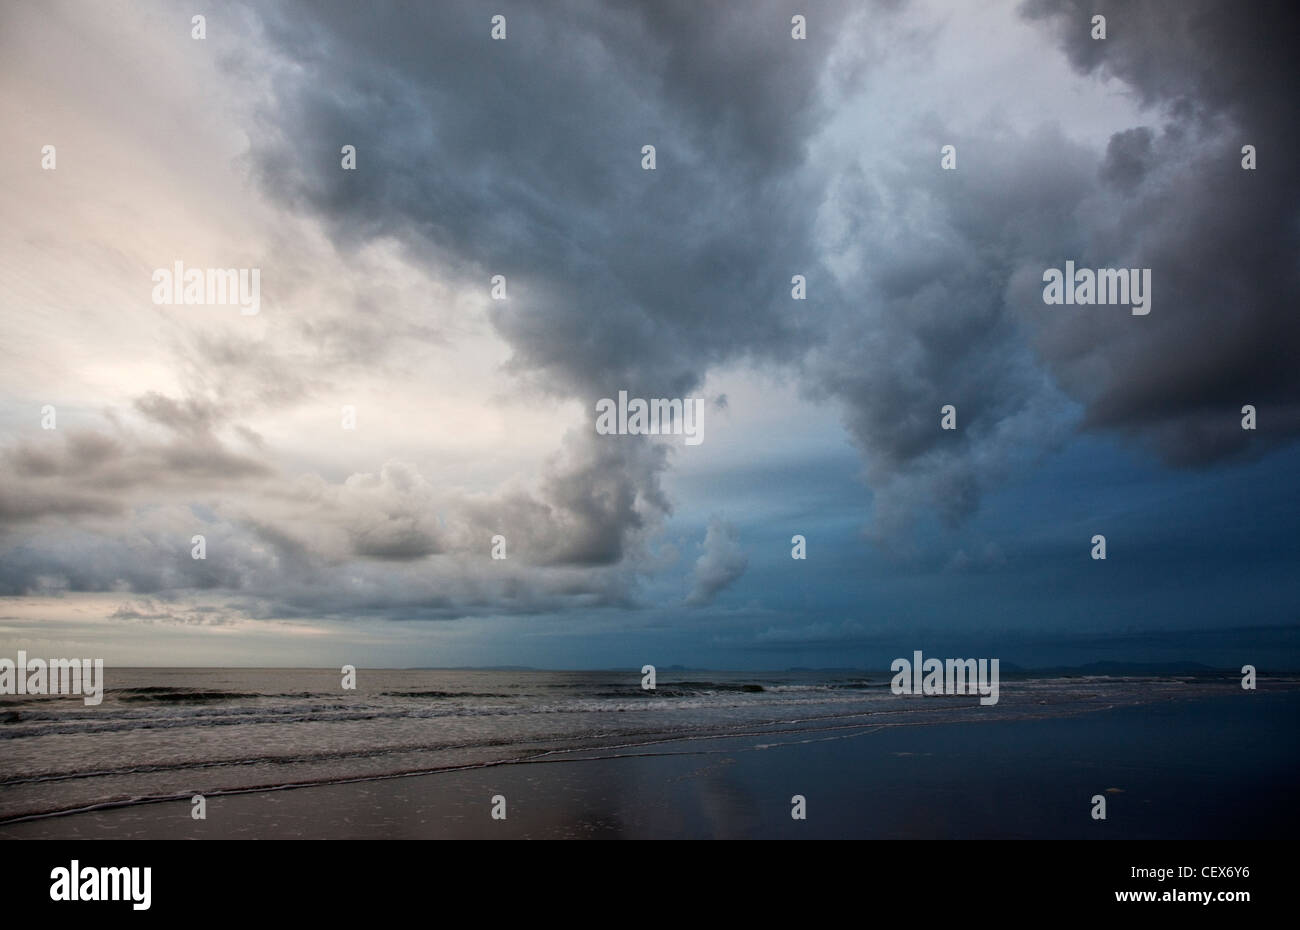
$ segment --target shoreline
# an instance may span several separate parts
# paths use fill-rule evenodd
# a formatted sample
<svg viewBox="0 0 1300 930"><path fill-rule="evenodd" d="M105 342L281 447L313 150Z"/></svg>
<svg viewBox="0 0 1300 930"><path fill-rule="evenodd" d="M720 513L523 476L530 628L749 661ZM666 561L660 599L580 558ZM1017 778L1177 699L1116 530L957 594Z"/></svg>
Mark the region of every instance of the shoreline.
<svg viewBox="0 0 1300 930"><path fill-rule="evenodd" d="M1284 739L1300 710L1300 693L1254 695L1252 705L1226 697L1205 697L1052 716L935 723L796 726L737 734L665 736L659 740L546 752L429 772L396 773L210 794L204 821L191 820L189 797L126 804L0 825L0 839L465 838L982 838L1253 839L1287 835L1300 820L1300 806L1290 791L1298 765L1293 740ZM1103 792L1111 809L1105 822L1091 820L1088 801ZM806 798L807 820L791 819L791 797ZM495 796L506 798L506 819L491 818Z"/></svg>

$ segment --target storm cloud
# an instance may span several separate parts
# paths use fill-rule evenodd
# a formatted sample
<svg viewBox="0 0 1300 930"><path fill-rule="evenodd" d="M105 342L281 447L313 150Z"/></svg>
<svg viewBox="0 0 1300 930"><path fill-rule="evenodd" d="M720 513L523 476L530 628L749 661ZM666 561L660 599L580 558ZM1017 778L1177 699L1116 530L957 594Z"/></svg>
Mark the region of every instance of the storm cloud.
<svg viewBox="0 0 1300 930"><path fill-rule="evenodd" d="M7 380L0 451L0 594L14 598L108 591L121 599L114 620L203 628L223 618L457 619L674 605L725 612L762 585L749 561L801 529L799 506L721 478L713 486L781 522L750 533L742 505L723 522L679 506L677 475L743 474L761 458L794 501L820 493L807 474L848 440L866 493L834 508L879 545L852 555L864 561L923 548L945 578L989 578L1015 564L1014 545L959 537L989 499L1059 451L1100 436L1172 475L1246 468L1300 436L1300 185L1291 90L1297 79L1287 7L1192 0L1115 5L1046 0L971 10L930 3L801 2L808 39L792 40L789 5L669 2L425 5L245 2L210 15L207 44L170 31L185 11L11 12L4 98L19 120L23 158L59 135L61 168L10 192L25 219L6 239ZM193 267L259 264L264 302L257 317L148 303L149 269L182 257ZM624 390L634 397L715 396L707 442L697 450L665 438L596 435L593 403ZM1064 265L1152 269L1152 311L1043 303L1042 272ZM747 388L761 377L798 413L825 409L840 429L797 447ZM801 641L792 619L761 617L769 637ZM859 627L836 610L817 640ZM43 431L34 413L58 403L60 427ZM489 16L506 15L508 40L491 39ZM192 535L206 536L208 559L189 558ZM1108 16L1106 40L1088 34L1094 13ZM1240 428L1244 404L1258 408L1258 430ZM940 430L941 407L955 406L957 430ZM956 145L956 170L939 166L944 144ZM225 609L193 601L198 593L228 597ZM124 24L101 44L101 15ZM340 167L345 145L356 146L356 171ZM505 276L506 299L489 296L493 275ZM1256 170L1240 166L1245 144L1258 151ZM504 536L507 559L490 558L493 536ZM655 146L656 170L642 170L644 145ZM806 279L806 300L792 299L793 276ZM704 536L697 560L676 558Z"/></svg>

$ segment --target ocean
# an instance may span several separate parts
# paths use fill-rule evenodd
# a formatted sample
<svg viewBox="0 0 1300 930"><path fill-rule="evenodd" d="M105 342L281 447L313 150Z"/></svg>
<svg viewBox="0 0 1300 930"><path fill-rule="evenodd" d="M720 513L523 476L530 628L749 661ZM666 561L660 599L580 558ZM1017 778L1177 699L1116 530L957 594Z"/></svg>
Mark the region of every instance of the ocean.
<svg viewBox="0 0 1300 930"><path fill-rule="evenodd" d="M1223 836L1295 823L1296 723L1300 721L1300 680L1261 678L1259 691L1244 692L1232 676L1003 678L997 705L981 706L977 696L898 696L889 691L889 674L846 671L726 672L659 670L656 691L642 690L640 669L569 672L518 670L358 670L356 690L343 690L337 669L109 669L102 704L88 707L78 697L0 697L0 837L200 837L531 836L844 836L1087 836L1098 827L1088 803L1100 792L1116 811L1103 826L1110 836ZM489 800L499 792L514 806L502 823L489 817ZM805 796L809 814L804 824L789 815L793 794ZM205 796L206 820L190 817L192 796ZM1204 825L1179 810L1194 803Z"/></svg>

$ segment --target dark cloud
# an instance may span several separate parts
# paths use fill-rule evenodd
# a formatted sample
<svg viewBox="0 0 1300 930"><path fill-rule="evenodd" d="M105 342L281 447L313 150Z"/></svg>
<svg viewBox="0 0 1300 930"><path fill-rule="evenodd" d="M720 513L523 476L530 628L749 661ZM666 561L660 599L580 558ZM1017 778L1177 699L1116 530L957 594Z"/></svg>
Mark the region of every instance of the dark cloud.
<svg viewBox="0 0 1300 930"><path fill-rule="evenodd" d="M205 486L223 486L272 474L272 468L263 461L231 451L215 436L204 431L191 416L178 408L165 407L156 415L172 419L168 426L181 435L165 440L120 430L118 436L90 430L61 431L38 444L28 440L3 452L18 480L9 491L32 501L58 498L87 499L96 495L118 495L137 488L197 490ZM26 508L38 516L40 507Z"/></svg>
<svg viewBox="0 0 1300 930"><path fill-rule="evenodd" d="M1100 169L1100 177L1126 194L1133 192L1147 174L1153 160L1152 143L1153 133L1149 127L1138 127L1133 129L1114 134L1109 142L1105 160Z"/></svg>
<svg viewBox="0 0 1300 930"><path fill-rule="evenodd" d="M344 3L264 6L254 10L264 37L293 67L279 70L252 143L251 162L265 192L325 219L339 248L350 252L379 237L391 237L465 287L487 290L490 274L506 274L510 300L493 305L490 320L514 351L509 366L523 388L579 397L586 406L623 388L638 396L685 397L714 363L742 357L792 362L815 334L790 308L789 276L816 267L810 244L820 191L799 173L809 137L826 112L820 93L825 62L851 7L841 3L806 4L811 38L802 44L790 40L790 10L776 2L739 10L682 3L608 6L577 1L550 7L505 3L510 39L493 43L486 15L469 9L359 8ZM487 531L506 535L511 559L550 569L610 569L583 585L566 578L566 589L625 599L627 579L615 568L633 557L670 509L658 479L668 462L666 446L589 434L571 438L536 489L447 504L448 526L434 528L428 501L402 500L402 510L351 511L344 527L353 556L395 562L485 550ZM305 323L303 331L322 351L378 361L407 336L377 298L358 319ZM344 143L358 146L358 171L341 172L338 151ZM657 171L641 170L643 144L657 146ZM231 364L255 368L241 353L220 353ZM208 361L222 348L209 340L199 347Z"/></svg>
<svg viewBox="0 0 1300 930"><path fill-rule="evenodd" d="M357 533L354 538L353 551L359 556L390 560L403 561L423 558L438 551L434 537L421 531L410 517L390 517L388 522Z"/></svg>
<svg viewBox="0 0 1300 930"><path fill-rule="evenodd" d="M941 172L933 144L870 176L860 170L846 171L832 187L840 210L847 218L870 216L872 221L846 222L843 235L827 244L855 270L841 275L840 291L861 297L842 300L821 316L829 336L803 365L804 382L814 397L836 399L843 407L846 426L866 457L868 480L877 492L871 532L882 538L897 537L921 507L934 507L948 523L965 519L975 510L982 492L1005 475L1017 460L1061 438L1067 410L1025 345L1029 334L1018 305L1007 295L1007 282L1025 262L1042 268L1070 236L1072 214L1091 186L1096 164L1087 150L1047 127L1026 138L1005 129L992 128L980 143L964 145L958 171ZM942 406L956 407L957 430L940 430ZM928 127L934 138L952 137L940 127Z"/></svg>
<svg viewBox="0 0 1300 930"><path fill-rule="evenodd" d="M888 23L889 9L857 22L834 4L807 11L813 38L792 42L785 9L664 4L536 9L505 5L512 38L494 44L481 17L466 10L424 15L332 5L310 15L292 4L258 11L277 50L302 67L283 76L252 153L266 189L328 218L341 244L392 233L481 288L491 272L508 274L512 297L490 319L515 351L510 367L532 388L593 399L619 388L667 397L689 393L712 365L740 357L774 364L801 363L809 392L840 402L878 493L877 532L892 533L914 504L928 500L950 522L964 519L1017 456L1063 437L1065 394L1084 405L1083 425L1135 435L1174 463L1210 461L1291 438L1300 428L1296 375L1295 177L1285 158L1293 123L1277 89L1291 68L1281 24L1237 13L1227 4L1194 3L1114 9L1104 43L1088 38L1092 6L1035 1L1022 11L1057 33L1077 68L1103 71L1131 86L1164 124L1116 133L1103 157L1049 126L1024 137L995 126L964 146L959 172L935 171L932 139L953 136L922 111L904 161L872 177L851 162L826 177L806 170L806 144L827 114L818 90L835 37ZM1040 303L1041 271L1070 257L1083 267L1153 267L1155 310L1142 319L1108 309L1063 313ZM628 487L582 502L558 486L577 536L565 560L594 564L619 554L598 514L625 512ZM862 272L834 281L810 246L818 210L831 198L846 228L838 248L859 258ZM819 292L815 317L790 313L790 272L810 273ZM1269 171L1242 172L1233 153L1247 135L1272 154ZM1257 403L1268 426L1257 438L1240 430L1233 410ZM361 171L341 173L334 154L344 141L359 145ZM960 429L953 434L936 428L942 404L957 405ZM658 145L658 171L639 170L640 145Z"/></svg>
<svg viewBox="0 0 1300 930"><path fill-rule="evenodd" d="M115 516L126 512L129 497L137 492L168 496L205 493L273 475L273 468L262 460L231 451L212 430L223 417L217 409L198 399L179 400L151 392L137 400L135 407L150 423L164 427L167 437L133 431L119 419L110 418L110 432L82 429L53 430L37 440L26 440L0 452L9 470L9 479L0 495L0 532L48 519Z"/></svg>
<svg viewBox="0 0 1300 930"><path fill-rule="evenodd" d="M1079 424L1143 442L1177 465L1251 456L1300 434L1296 131L1290 96L1296 66L1281 8L1196 1L1117 6L1035 0L1022 10L1081 72L1116 81L1147 107L1140 125L1084 142L1063 99L1060 124L1014 130L996 120L962 141L959 171L939 171L936 141L956 137L923 99L906 99L916 118L869 157L808 153L853 82L870 81L874 52L888 53L899 4L801 3L810 39L789 39L789 5L565 2L500 4L511 38L493 43L483 8L290 2L248 8L249 52L226 59L229 69L267 68L247 160L263 192L291 212L322 221L346 283L323 310L312 302L318 252L283 243L268 263L266 329L193 329L177 339L179 393L145 393L110 429L61 431L9 447L0 521L7 533L0 592L226 590L249 616L389 616L421 619L635 604L651 540L672 511L664 485L671 445L593 433L592 402L606 396L684 397L721 366L745 363L793 374L811 397L836 403L865 460L877 534L903 529L921 505L954 523L972 515L987 488ZM510 347L510 389L579 400L589 416L541 473L486 494L433 486L416 464L375 458L343 481L281 472L269 442L240 420L317 399L345 377L395 385L454 341L458 298L487 292L491 274L507 275L510 299L489 305L489 323ZM1043 305L1041 271L1072 259L1083 266L1153 268L1153 311ZM711 523L686 601L706 605L747 570L734 529ZM429 281L394 279L366 260L375 242L430 270ZM1001 549L969 547L952 559L952 571L997 568ZM1094 11L1108 14L1109 39L1094 43L1086 26ZM1239 430L1243 403L1259 407L1259 433ZM810 300L791 302L790 276L808 275ZM134 606L122 619L161 619L170 608ZM1259 171L1240 170L1240 146L1258 146ZM357 145L358 171L339 169L341 145ZM209 559L188 557L194 532L208 536ZM939 430L941 406L957 407L958 431ZM508 560L488 559L493 534L507 536ZM656 145L658 170L641 171L641 145Z"/></svg>
<svg viewBox="0 0 1300 930"><path fill-rule="evenodd" d="M1300 297L1300 174L1286 157L1254 172L1240 169L1242 143L1279 154L1296 149L1287 87L1296 85L1285 12L1272 5L1255 14L1226 3L1124 5L1109 12L1107 41L1089 38L1093 4L1032 3L1023 12L1056 34L1079 69L1102 72L1132 88L1154 122L1117 132L1101 156L1059 127L1044 126L1025 134L994 123L962 145L958 171L936 171L935 142L959 135L921 112L897 162L871 174L850 167L831 182L843 234L828 246L855 271L841 275L840 293L860 296L822 315L826 334L803 368L814 396L842 401L848 428L863 450L876 500L872 530L880 537L896 537L924 502L951 522L965 518L1016 463L1063 440L1069 423L1128 436L1177 466L1259 455L1300 435L1300 324L1292 310ZM1119 307L1047 307L1042 301L1042 272L1071 258L1080 267L1152 268L1154 310L1144 318ZM1268 425L1253 433L1240 429L1240 407L1255 404ZM949 402L957 408L958 431L939 431L939 408Z"/></svg>
<svg viewBox="0 0 1300 930"><path fill-rule="evenodd" d="M658 478L667 465L668 445L620 437L596 436L579 440L586 450L580 449L571 462L556 470L544 483L543 492L551 516L550 545L538 561L548 564L569 565L606 565L618 563L626 555L630 536L657 523L672 510Z"/></svg>
<svg viewBox="0 0 1300 930"><path fill-rule="evenodd" d="M510 39L492 42L486 16L470 9L358 8L350 4L275 5L257 11L275 48L300 66L281 77L262 131L253 135L253 160L266 191L328 217L341 244L389 233L419 248L470 286L486 290L488 275L506 274L511 300L494 308L493 323L516 351L512 367L546 390L596 398L621 388L652 396L678 396L694 388L710 363L737 356L792 359L811 336L789 313L789 276L816 264L807 244L819 193L798 177L805 144L822 111L817 92L823 66L845 15L843 4L815 3L807 11L815 36L802 43L790 40L790 10L776 3L733 8L682 3L635 4L616 8L579 2L549 7L506 3ZM341 172L336 153L344 142L358 145L358 171ZM643 144L657 145L658 170L640 170Z"/></svg>
<svg viewBox="0 0 1300 930"><path fill-rule="evenodd" d="M1291 155L1299 142L1292 90L1300 81L1300 66L1293 49L1296 21L1295 4L1206 2L1113 5L1067 0L1034 0L1023 7L1024 15L1046 23L1077 68L1123 81L1147 105L1158 128L1136 127L1112 138L1100 176L1117 189L1099 199L1082 223L1080 249L1063 255L1091 267L1151 267L1155 302L1150 317L1139 319L1098 310L1060 314L1044 328L1040 345L1065 389L1086 403L1086 426L1118 430L1149 445L1171 463L1193 465L1265 451L1300 434L1300 322L1293 310L1300 300L1300 170ZM1108 39L1093 41L1084 26L1095 12L1108 15ZM1258 407L1261 427L1255 434L1239 428L1242 404ZM1241 147L1257 146L1258 170L1241 169Z"/></svg>

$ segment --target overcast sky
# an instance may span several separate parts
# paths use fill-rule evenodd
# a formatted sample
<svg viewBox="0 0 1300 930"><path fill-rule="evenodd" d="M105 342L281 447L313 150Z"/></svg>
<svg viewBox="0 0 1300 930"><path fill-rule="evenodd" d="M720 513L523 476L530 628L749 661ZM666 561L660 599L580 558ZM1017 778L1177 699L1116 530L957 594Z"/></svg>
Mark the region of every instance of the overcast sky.
<svg viewBox="0 0 1300 930"><path fill-rule="evenodd" d="M0 652L103 657L111 664L639 666L644 662L719 667L874 666L913 648L1036 663L1187 658L1217 664L1296 664L1300 448L1300 192L1295 115L1296 59L1287 4L1054 2L493 3L486 4L251 3L9 3L0 8L0 314ZM623 390L640 397L704 398L703 439L596 435L594 404ZM1070 260L1085 268L1151 268L1151 308L1045 305L1041 274ZM152 272L178 261L192 268L260 268L261 309L154 304ZM958 430L939 429L942 405L956 406ZM1107 536L1107 560L1089 557L1094 534ZM793 14L807 16L807 39L791 39ZM1257 407L1258 429L1240 428L1244 404ZM490 38L494 13L507 17L507 39ZM940 168L941 146L956 146L956 170ZM506 300L491 299L491 276L506 276ZM790 298L794 274L806 276L807 300ZM806 536L807 560L790 558L794 534ZM1090 38L1095 13L1107 16L1105 41ZM342 146L356 146L356 171L340 167ZM1244 144L1256 146L1257 169L1242 170ZM206 39L191 38L196 12L206 15ZM206 559L191 558L193 535L206 537Z"/></svg>

